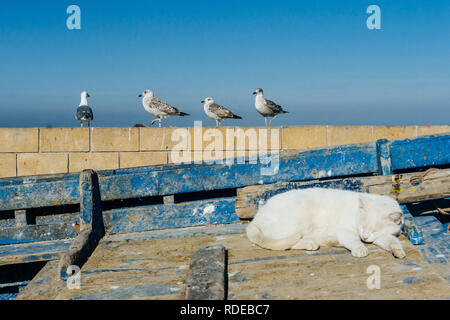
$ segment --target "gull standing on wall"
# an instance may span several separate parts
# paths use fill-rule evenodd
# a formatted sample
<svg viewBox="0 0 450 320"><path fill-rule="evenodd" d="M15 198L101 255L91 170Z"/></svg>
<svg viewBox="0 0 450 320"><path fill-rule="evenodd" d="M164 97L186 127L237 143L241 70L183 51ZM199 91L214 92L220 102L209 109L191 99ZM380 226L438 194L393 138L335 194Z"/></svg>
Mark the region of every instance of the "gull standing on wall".
<svg viewBox="0 0 450 320"><path fill-rule="evenodd" d="M287 113L289 112L283 110L282 107L273 102L273 101L265 99L263 95L263 89L259 88L252 93L256 95L255 100L255 105L256 109L265 119L265 124L267 127L267 117L272 117L272 118L269 123L269 126L271 126L272 121L276 118L278 114Z"/></svg>
<svg viewBox="0 0 450 320"><path fill-rule="evenodd" d="M215 103L213 98L209 97L200 103L204 103L204 110L207 116L214 120L216 120L216 126L219 127L221 122L222 121L226 119L243 119L239 116L234 114L228 109L220 105Z"/></svg>
<svg viewBox="0 0 450 320"><path fill-rule="evenodd" d="M157 121L159 121L159 127L161 127L161 123L162 119L175 115L180 116L188 116L189 114L180 111L176 108L161 100L155 97L152 90L146 90L138 96L142 98L142 103L145 110L157 118L152 121L151 124L152 125Z"/></svg>
<svg viewBox="0 0 450 320"><path fill-rule="evenodd" d="M90 122L94 119L92 110L89 106L87 100L88 96L89 98L90 96L87 92L83 91L81 94L81 101L76 113L76 120L80 121L81 123L81 127L83 127L83 122L88 122L88 127L90 127Z"/></svg>

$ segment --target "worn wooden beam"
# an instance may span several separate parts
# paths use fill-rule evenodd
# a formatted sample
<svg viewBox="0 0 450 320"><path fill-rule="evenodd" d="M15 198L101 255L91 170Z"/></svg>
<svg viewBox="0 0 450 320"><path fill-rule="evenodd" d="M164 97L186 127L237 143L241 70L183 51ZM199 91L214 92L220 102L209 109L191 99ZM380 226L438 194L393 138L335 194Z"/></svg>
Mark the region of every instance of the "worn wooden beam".
<svg viewBox="0 0 450 320"><path fill-rule="evenodd" d="M376 148L375 144L343 146L303 152L290 156L280 157L278 172L273 175L267 175L265 170L266 164L259 162L229 165L225 164L217 165L194 165L181 169L174 169L162 171L155 171L137 172L115 176L100 177L100 186L103 200L111 200L119 198L130 198L156 196L241 187L254 184L274 183L279 181L302 180L309 180L324 177L334 177L377 172Z"/></svg>
<svg viewBox="0 0 450 320"><path fill-rule="evenodd" d="M392 170L391 155L390 144L388 140L384 139L382 139L377 141L377 154L378 170L378 174L381 175L390 175L394 172Z"/></svg>
<svg viewBox="0 0 450 320"><path fill-rule="evenodd" d="M56 224L40 225L31 225L15 227L0 228L0 245L7 245L24 243L59 240L64 239L73 238L77 236L77 233L75 227L72 223L54 223Z"/></svg>
<svg viewBox="0 0 450 320"><path fill-rule="evenodd" d="M61 240L38 242L3 246L0 246L0 266L41 261L54 260L58 260L64 252L68 250L73 240L69 239Z"/></svg>
<svg viewBox="0 0 450 320"><path fill-rule="evenodd" d="M187 281L186 296L187 300L226 300L226 249L221 245L215 245L198 248L194 253L191 259Z"/></svg>
<svg viewBox="0 0 450 320"><path fill-rule="evenodd" d="M97 174L92 170L85 170L80 175L80 182L79 186L80 192L80 234L74 240L70 248L62 257L59 263L59 274L61 279L65 279L69 276L66 271L68 267L74 265L81 268L95 249L99 241L104 236L104 230L98 181Z"/></svg>
<svg viewBox="0 0 450 320"><path fill-rule="evenodd" d="M109 234L125 233L147 231L161 229L188 227L198 225L231 223L240 221L235 212L235 198L220 198L216 199L180 203L153 205L138 207L114 209L103 212L105 230Z"/></svg>
<svg viewBox="0 0 450 320"><path fill-rule="evenodd" d="M441 135L434 135L423 137L410 139L396 140L391 142L390 148L393 170L417 168L422 167L429 167L450 164L450 135L446 134Z"/></svg>
<svg viewBox="0 0 450 320"><path fill-rule="evenodd" d="M19 227L23 227L27 225L27 214L26 210L15 210L15 213L14 211L16 226Z"/></svg>
<svg viewBox="0 0 450 320"><path fill-rule="evenodd" d="M445 228L443 223L438 220L435 216L431 215L426 216L416 215L413 220L420 230L424 239L425 245L418 247L426 261L429 263L446 264L450 262L450 249L449 245L450 241L450 234ZM446 276L450 282L450 274L447 270ZM402 209L405 211L409 209Z"/></svg>
<svg viewBox="0 0 450 320"><path fill-rule="evenodd" d="M57 277L55 277L56 270L58 269L58 261L49 261L38 273L30 282L18 295L14 300L54 300L59 292L64 289L64 282Z"/></svg>
<svg viewBox="0 0 450 320"><path fill-rule="evenodd" d="M236 201L236 214L241 218L247 219L252 217L256 214L258 207L274 195L290 190L316 187L358 191L362 192L389 195L395 198L401 203L420 201L450 197L450 169L433 169L425 172L385 176L362 177L342 179L301 182L283 182L274 184L249 186L238 190Z"/></svg>

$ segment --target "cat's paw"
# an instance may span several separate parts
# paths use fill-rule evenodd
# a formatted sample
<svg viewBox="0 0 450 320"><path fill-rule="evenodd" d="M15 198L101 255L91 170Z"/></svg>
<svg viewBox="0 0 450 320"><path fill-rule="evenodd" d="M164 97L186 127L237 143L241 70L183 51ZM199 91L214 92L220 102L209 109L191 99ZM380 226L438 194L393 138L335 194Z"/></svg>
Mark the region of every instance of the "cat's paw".
<svg viewBox="0 0 450 320"><path fill-rule="evenodd" d="M351 251L352 256L357 257L366 257L368 255L369 251L365 246L361 246L356 248Z"/></svg>
<svg viewBox="0 0 450 320"><path fill-rule="evenodd" d="M397 258L402 259L406 257L406 253L404 251L401 247L397 247L392 249L392 254Z"/></svg>
<svg viewBox="0 0 450 320"><path fill-rule="evenodd" d="M319 244L312 240L301 239L300 241L291 248L292 249L297 250L295 249L311 251L315 251L319 249Z"/></svg>

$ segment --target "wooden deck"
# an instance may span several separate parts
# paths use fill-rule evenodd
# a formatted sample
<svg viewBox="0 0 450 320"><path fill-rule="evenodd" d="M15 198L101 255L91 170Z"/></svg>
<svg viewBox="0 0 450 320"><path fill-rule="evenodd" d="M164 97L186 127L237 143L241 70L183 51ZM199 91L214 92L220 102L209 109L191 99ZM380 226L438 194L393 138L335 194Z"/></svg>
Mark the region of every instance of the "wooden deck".
<svg viewBox="0 0 450 320"><path fill-rule="evenodd" d="M427 264L417 247L413 246L406 238L401 238L407 255L404 260L395 259L391 254L373 246L369 246L370 254L365 258L354 258L345 248L322 248L316 252L307 252L302 250L276 251L262 249L249 242L245 234L245 222L236 224L216 225L105 236L81 270L81 289L69 289L61 285L51 284L57 271L57 264L51 262L19 296L18 299L184 299L190 260L196 248L207 245L222 244L228 251L228 282L227 299L238 299L430 299L450 299L450 269L448 264ZM381 274L381 289L368 289L366 282L372 274L367 272L368 266L379 266Z"/></svg>

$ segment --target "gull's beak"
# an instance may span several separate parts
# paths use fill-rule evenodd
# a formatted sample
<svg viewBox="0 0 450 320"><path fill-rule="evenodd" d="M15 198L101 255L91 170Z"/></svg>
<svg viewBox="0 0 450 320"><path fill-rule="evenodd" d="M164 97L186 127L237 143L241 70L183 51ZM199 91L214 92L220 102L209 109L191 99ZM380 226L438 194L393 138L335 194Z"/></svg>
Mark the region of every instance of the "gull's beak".
<svg viewBox="0 0 450 320"><path fill-rule="evenodd" d="M204 99L202 102L201 100L201 103L205 103Z"/></svg>
<svg viewBox="0 0 450 320"><path fill-rule="evenodd" d="M141 94L137 97L143 97L143 95Z"/></svg>
<svg viewBox="0 0 450 320"><path fill-rule="evenodd" d="M258 93L255 91L254 90L253 95L256 95Z"/></svg>
<svg viewBox="0 0 450 320"><path fill-rule="evenodd" d="M87 92L87 97L91 97L90 96Z"/></svg>

